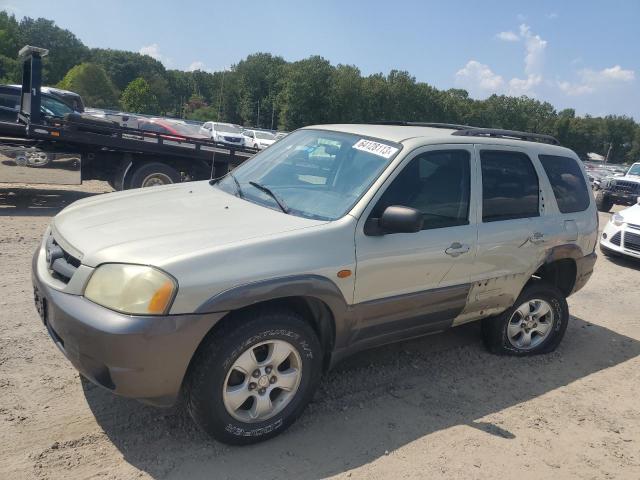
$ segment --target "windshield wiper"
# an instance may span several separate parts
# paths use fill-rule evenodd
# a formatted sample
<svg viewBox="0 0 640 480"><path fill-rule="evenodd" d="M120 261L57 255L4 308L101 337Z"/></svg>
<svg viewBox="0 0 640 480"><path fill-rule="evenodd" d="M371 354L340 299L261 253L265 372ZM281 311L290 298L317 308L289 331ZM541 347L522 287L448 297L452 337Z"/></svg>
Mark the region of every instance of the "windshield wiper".
<svg viewBox="0 0 640 480"><path fill-rule="evenodd" d="M241 187L239 182L233 173L230 172L229 175L231 177L235 184L237 193L239 198L243 199L243 195Z"/></svg>
<svg viewBox="0 0 640 480"><path fill-rule="evenodd" d="M262 191L272 197L277 204L283 212L288 214L290 210L284 201L279 195L274 192L269 188L254 181L250 181L249 184Z"/></svg>

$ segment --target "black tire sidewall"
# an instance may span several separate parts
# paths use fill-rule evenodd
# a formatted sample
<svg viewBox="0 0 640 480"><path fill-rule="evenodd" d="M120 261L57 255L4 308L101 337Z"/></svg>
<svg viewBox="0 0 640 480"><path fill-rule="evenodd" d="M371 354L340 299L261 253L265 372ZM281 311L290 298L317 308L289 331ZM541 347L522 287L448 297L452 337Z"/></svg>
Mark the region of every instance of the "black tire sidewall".
<svg viewBox="0 0 640 480"><path fill-rule="evenodd" d="M143 180L148 176L154 173L161 173L168 176L172 181L172 183L179 183L181 179L178 170L171 166L160 162L151 162L149 163L143 163L138 165L131 174L129 184L129 188L141 188Z"/></svg>
<svg viewBox="0 0 640 480"><path fill-rule="evenodd" d="M565 297L556 287L540 282L536 282L526 287L511 307L500 315L489 319L485 319L483 326L483 333L485 337L485 342L491 351L495 353L516 356L527 356L548 353L556 349L563 337L568 324L569 312ZM528 300L537 299L546 300L554 311L554 322L551 332L541 344L530 350L522 350L512 345L508 338L507 331L510 319L517 308Z"/></svg>
<svg viewBox="0 0 640 480"><path fill-rule="evenodd" d="M231 444L247 444L268 439L280 433L290 426L302 412L313 395L319 381L322 369L322 356L320 344L312 329L300 319L294 318L287 314L274 313L261 316L259 321L241 327L215 342L218 348L211 349L213 354L201 357L194 373L197 379L190 387L189 398L190 410L197 424L216 439ZM238 357L251 346L270 340L285 340L298 350L302 364L302 377L296 395L284 409L273 417L262 422L244 423L231 416L227 411L222 398L222 389L229 369Z"/></svg>
<svg viewBox="0 0 640 480"><path fill-rule="evenodd" d="M614 203L613 202L608 195L606 195L603 191L599 191L596 195L595 199L597 208L598 211L603 212L609 212L612 207Z"/></svg>

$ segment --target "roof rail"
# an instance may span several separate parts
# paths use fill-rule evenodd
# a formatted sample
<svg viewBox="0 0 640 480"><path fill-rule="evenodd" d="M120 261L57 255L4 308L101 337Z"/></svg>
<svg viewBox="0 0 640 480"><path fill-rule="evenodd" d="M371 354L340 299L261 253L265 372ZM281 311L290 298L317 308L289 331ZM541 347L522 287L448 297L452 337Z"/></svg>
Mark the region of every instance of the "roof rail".
<svg viewBox="0 0 640 480"><path fill-rule="evenodd" d="M483 128L475 128L473 127L469 129L459 129L451 135L460 136L478 136L485 137L508 138L512 138L527 141L540 142L555 145L560 145L560 142L554 137L549 135L501 129Z"/></svg>
<svg viewBox="0 0 640 480"><path fill-rule="evenodd" d="M425 127L438 128L460 130L475 129L476 127L465 125L431 122L418 122L396 121L380 121L378 122L374 122L368 123L374 125L383 125L408 126Z"/></svg>

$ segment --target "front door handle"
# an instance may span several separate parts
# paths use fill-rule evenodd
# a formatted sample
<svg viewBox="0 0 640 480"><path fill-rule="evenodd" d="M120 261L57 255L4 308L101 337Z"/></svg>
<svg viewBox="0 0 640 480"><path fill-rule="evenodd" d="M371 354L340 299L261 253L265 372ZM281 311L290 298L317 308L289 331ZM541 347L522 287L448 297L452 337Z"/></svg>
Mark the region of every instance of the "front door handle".
<svg viewBox="0 0 640 480"><path fill-rule="evenodd" d="M453 257L457 257L465 253L469 252L470 248L470 246L468 245L462 244L458 242L453 242L445 251L446 254Z"/></svg>

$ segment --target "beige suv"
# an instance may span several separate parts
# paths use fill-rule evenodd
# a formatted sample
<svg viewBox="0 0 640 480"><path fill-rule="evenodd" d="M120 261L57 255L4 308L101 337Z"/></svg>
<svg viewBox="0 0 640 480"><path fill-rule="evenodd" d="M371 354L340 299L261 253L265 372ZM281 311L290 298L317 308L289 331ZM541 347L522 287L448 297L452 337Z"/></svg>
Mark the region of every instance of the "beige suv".
<svg viewBox="0 0 640 480"><path fill-rule="evenodd" d="M115 393L162 406L174 404L182 394L194 421L218 440L242 445L271 437L285 430L301 413L318 385L322 372L355 351L441 330L481 319L484 342L492 352L519 356L550 352L560 343L570 318L565 298L583 286L593 270L597 229L596 209L578 156L550 137L527 133L436 124L318 125L295 131L220 179L102 195L75 202L55 217L32 261L36 304L51 338L84 376Z"/></svg>

